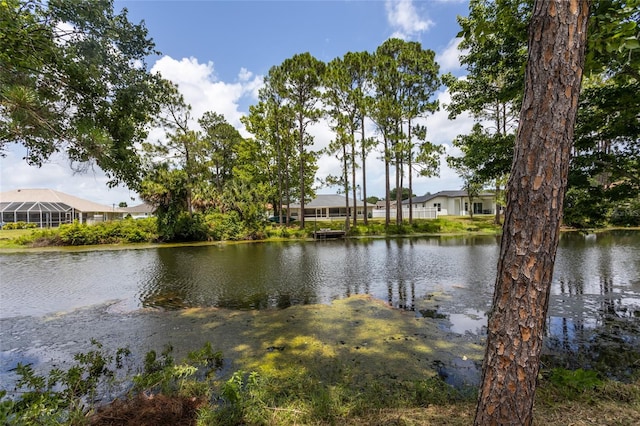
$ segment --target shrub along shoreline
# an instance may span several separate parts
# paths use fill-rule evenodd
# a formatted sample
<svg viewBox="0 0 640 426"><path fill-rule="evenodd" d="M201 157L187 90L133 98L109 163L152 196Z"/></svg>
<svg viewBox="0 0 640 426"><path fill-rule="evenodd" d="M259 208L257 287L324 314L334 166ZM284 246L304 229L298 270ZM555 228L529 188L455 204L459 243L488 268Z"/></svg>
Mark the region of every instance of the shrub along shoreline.
<svg viewBox="0 0 640 426"><path fill-rule="evenodd" d="M344 222L307 222L303 230L296 224L285 226L266 222L258 229L247 229L242 226L232 226L225 220L199 223L199 232L184 231L175 235L173 239L164 238L155 218L136 219L126 219L89 225L77 223L61 225L57 228L35 229L17 225L9 229L0 229L0 248L28 248L103 245L215 242L234 241L306 240L313 237L313 232L318 229L344 230ZM386 227L383 220L370 220L367 226L361 224L351 226L345 237L392 237L434 235L463 235L478 234L499 235L502 226L493 224L493 216L477 216L472 219L468 217L450 217L426 220L419 219L410 224L406 221L400 225L393 224ZM186 238L189 234L196 238Z"/></svg>
<svg viewBox="0 0 640 426"><path fill-rule="evenodd" d="M265 220L257 229L250 229L230 217L223 217L219 215L197 220L196 230L190 230L183 227L181 232L172 232L173 239L166 238L156 218L135 219L126 219L89 225L76 223L63 225L57 228L49 228L43 229L17 225L0 229L0 250L10 249L15 250L45 248L103 246L103 248L128 246L137 247L177 244L204 244L226 242L279 241L288 240L308 240L313 238L314 231L321 229L344 230L344 221L329 221L307 222L302 230L295 222L288 226L270 223ZM399 225L392 224L386 227L382 219L370 219L368 225L358 222L357 226L351 226L346 234L346 238L378 238L440 236L501 235L502 226L494 224L494 215L477 215L472 218L465 216L447 216L436 219L415 219L411 225L406 221ZM599 232L617 229L640 230L640 227L610 227L585 230L565 227L562 231Z"/></svg>

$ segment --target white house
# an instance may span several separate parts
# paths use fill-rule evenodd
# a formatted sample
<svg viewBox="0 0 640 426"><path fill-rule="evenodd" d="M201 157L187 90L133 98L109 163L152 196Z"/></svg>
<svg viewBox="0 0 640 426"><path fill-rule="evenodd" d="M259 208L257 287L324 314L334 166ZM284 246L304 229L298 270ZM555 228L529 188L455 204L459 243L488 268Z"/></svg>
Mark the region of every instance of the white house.
<svg viewBox="0 0 640 426"><path fill-rule="evenodd" d="M495 214L496 210L496 202L495 195L491 193L482 193L473 199L473 203L471 205L467 192L463 190L456 190L452 191L443 191L418 197L414 197L411 201L414 212L423 209L435 209L438 216L443 215L469 215L471 210L475 214ZM408 209L409 203L408 199L402 202L404 208Z"/></svg>

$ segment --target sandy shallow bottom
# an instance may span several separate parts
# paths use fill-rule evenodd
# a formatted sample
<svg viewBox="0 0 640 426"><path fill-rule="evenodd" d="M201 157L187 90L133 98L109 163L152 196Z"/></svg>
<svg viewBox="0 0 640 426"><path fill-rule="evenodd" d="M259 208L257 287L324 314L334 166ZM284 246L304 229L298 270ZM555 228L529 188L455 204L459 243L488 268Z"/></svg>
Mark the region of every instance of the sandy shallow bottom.
<svg viewBox="0 0 640 426"><path fill-rule="evenodd" d="M477 383L484 344L478 336L462 335L444 331L433 318L416 318L414 313L395 309L368 296L355 296L325 305L294 306L281 310L241 311L208 308L173 311L141 310L130 312L120 309L118 302L46 317L23 317L0 320L0 382L3 389L11 390L16 377L14 369L18 362L29 363L42 373L53 367L64 368L72 363L74 354L93 349L90 339L95 339L108 349L127 347L131 350L133 364L140 365L145 353L151 350L161 351L168 345L172 345L174 359L181 360L188 352L201 348L207 341L224 355L225 366L220 375L221 380L238 370L251 371L282 371L284 375L291 368L328 379L347 370L355 382L373 380L415 381L439 374L456 386Z"/></svg>

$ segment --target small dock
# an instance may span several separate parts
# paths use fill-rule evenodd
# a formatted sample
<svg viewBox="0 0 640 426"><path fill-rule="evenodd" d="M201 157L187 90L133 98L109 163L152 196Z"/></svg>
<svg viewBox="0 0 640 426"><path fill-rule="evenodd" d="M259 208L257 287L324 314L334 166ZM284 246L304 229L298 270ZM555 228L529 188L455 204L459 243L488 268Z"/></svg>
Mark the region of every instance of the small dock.
<svg viewBox="0 0 640 426"><path fill-rule="evenodd" d="M314 231L313 235L315 240L319 240L334 239L343 238L346 234L346 232L342 230L320 229L321 230Z"/></svg>

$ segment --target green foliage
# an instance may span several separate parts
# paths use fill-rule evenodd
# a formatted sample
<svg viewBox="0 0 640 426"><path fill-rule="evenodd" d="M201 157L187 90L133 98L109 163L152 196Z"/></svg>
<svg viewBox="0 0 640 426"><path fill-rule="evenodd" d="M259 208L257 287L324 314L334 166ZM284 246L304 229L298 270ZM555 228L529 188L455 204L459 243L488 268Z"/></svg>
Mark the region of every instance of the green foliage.
<svg viewBox="0 0 640 426"><path fill-rule="evenodd" d="M15 386L21 391L15 400L3 400L0 404L0 424L23 425L34 425L84 424L87 412L92 408L92 404L98 394L114 384L117 370L123 369L125 359L131 354L128 349L118 349L112 354L106 351L99 342L92 340L95 350L74 355L75 364L67 370L53 369L46 376L37 374L31 366L19 364L16 369L19 379ZM6 392L1 392L0 398L6 397Z"/></svg>
<svg viewBox="0 0 640 426"><path fill-rule="evenodd" d="M198 121L203 130L203 135L202 140L207 153L207 158L203 159L206 163L211 174L210 180L214 182L218 191L221 192L224 185L232 180L234 173L234 168L238 159L238 150L242 141L242 137L238 131L230 124L225 119L223 115L213 112L205 112Z"/></svg>
<svg viewBox="0 0 640 426"><path fill-rule="evenodd" d="M238 179L226 185L223 194L223 200L220 204L219 208L227 214L236 214L239 221L244 226L242 239L259 239L259 235L263 231L265 223L264 217L267 200L266 194L268 190L266 183L252 183Z"/></svg>
<svg viewBox="0 0 640 426"><path fill-rule="evenodd" d="M191 186L188 171L180 169L171 169L167 163L163 163L154 168L142 183L141 198L153 205L156 206L157 230L160 240L165 242L184 241L206 241L208 237L208 230L205 217L200 213L192 213L190 208L191 192Z"/></svg>
<svg viewBox="0 0 640 426"><path fill-rule="evenodd" d="M563 219L565 225L581 229L598 228L603 227L606 223L609 210L609 201L604 197L601 189L595 186L581 187L570 187L567 191L565 198L565 205Z"/></svg>
<svg viewBox="0 0 640 426"><path fill-rule="evenodd" d="M210 342L207 342L201 349L190 352L185 360L177 365L171 355L173 348L170 344L159 355L154 351L149 351L145 357L143 371L133 377L133 391L138 392L144 392L148 394L156 394L160 393L166 396L201 397L210 398L212 390L210 380L214 378L215 373L223 366L222 352L214 350Z"/></svg>
<svg viewBox="0 0 640 426"><path fill-rule="evenodd" d="M561 393L564 398L573 400L578 399L581 395L590 390L596 389L602 386L603 382L598 376L596 371L579 369L573 370L569 370L561 368L557 368L550 371L548 377L549 382L556 388L556 392Z"/></svg>
<svg viewBox="0 0 640 426"><path fill-rule="evenodd" d="M206 377L209 377L210 372L221 369L223 365L223 361L222 352L214 350L212 345L210 342L206 342L204 346L200 349L189 353L187 357L188 360L195 365L201 365L206 367L207 371Z"/></svg>
<svg viewBox="0 0 640 426"><path fill-rule="evenodd" d="M441 231L441 226L440 222L432 220L414 220L411 225L414 232L419 233L437 233Z"/></svg>
<svg viewBox="0 0 640 426"><path fill-rule="evenodd" d="M296 226L296 222L295 222L287 227L283 224L272 224L266 228L266 236L270 238L283 239L302 239L309 238L312 234L314 230L314 223L306 222L304 230ZM320 223L316 223L315 226L320 227ZM325 228L330 226L321 226Z"/></svg>
<svg viewBox="0 0 640 426"><path fill-rule="evenodd" d="M410 189L408 188L401 188L401 198L402 200L406 200L410 197L410 193L412 198L416 196L415 194L411 194ZM396 199L397 188L392 188L390 191L390 200L396 200L397 198Z"/></svg>
<svg viewBox="0 0 640 426"><path fill-rule="evenodd" d="M387 235L394 236L400 236L410 234L412 231L412 227L407 223L409 222L404 222L400 224L389 224L386 229L386 231Z"/></svg>
<svg viewBox="0 0 640 426"><path fill-rule="evenodd" d="M19 221L17 222L11 222L5 223L2 227L2 229L8 230L25 229L34 229L38 227L38 224L34 223L28 223L23 221Z"/></svg>
<svg viewBox="0 0 640 426"><path fill-rule="evenodd" d="M130 354L128 349L118 349L112 354L105 350L102 344L93 340L95 350L74 355L75 364L67 370L53 369L46 375L38 375L30 366L18 365L17 372L20 378L16 384L19 391L12 400L5 391L0 392L0 424L7 425L76 425L87 424L87 415L95 408L92 404L119 380L116 372L125 368L125 361ZM210 398L212 389L209 380L213 378L214 373L222 367L223 361L221 352L213 350L211 343L207 342L201 349L189 353L187 360L177 365L171 355L173 348L169 346L159 355L154 351L148 352L145 357L143 371L132 378L134 392L156 393L160 392L167 396L183 396L201 398Z"/></svg>
<svg viewBox="0 0 640 426"><path fill-rule="evenodd" d="M224 420L224 424L244 424L242 423L257 424L262 423L260 418L264 415L265 404L261 397L261 379L257 372L246 373L242 371L236 371L228 381L226 381L222 387L221 396L224 402L216 414L220 420Z"/></svg>
<svg viewBox="0 0 640 426"><path fill-rule="evenodd" d="M570 167L569 190L565 205L564 223L581 228L604 226L610 220L634 223L634 216L621 212L611 215L612 208L629 205L640 189L640 181L637 173L640 155L640 127L638 119L640 101L638 97L640 60L640 0L600 0L591 3L586 60L575 134L575 149ZM527 28L533 4L533 0L470 0L469 16L457 18L461 27L459 48L464 51L461 62L468 72L463 80L448 74L444 79L451 92L452 102L447 106L451 119L468 110L476 118L491 122L490 130L477 124L470 135L459 135L454 144L462 149L463 157L453 159L459 170L482 182L500 179L509 172L518 111L523 91L523 74L527 53Z"/></svg>
<svg viewBox="0 0 640 426"><path fill-rule="evenodd" d="M245 424L343 424L346 419L355 418L377 410L410 407L425 407L431 405L445 405L453 402L471 400L475 395L463 395L437 377L406 383L375 381L365 384L354 385L349 374L331 379L314 377L304 374L275 377L266 373L249 373L238 371L222 385L220 393L222 400L217 408L208 411L202 418L203 424L232 425Z"/></svg>
<svg viewBox="0 0 640 426"><path fill-rule="evenodd" d="M186 212L182 212L177 215L175 222L171 223L165 222L165 226L162 230L162 236L165 241L179 242L182 241L206 241L208 238L208 228L204 215L197 213L190 214Z"/></svg>
<svg viewBox="0 0 640 426"><path fill-rule="evenodd" d="M380 45L375 51L372 78L373 93L368 113L382 137L386 187L392 186L402 191L400 179L401 173L396 173L396 185L390 185L390 165L401 171L407 166L409 175L414 172L414 167L424 176L437 176L439 163L438 158L442 150L438 147L425 141L426 135L426 128L419 126L412 126L412 120L435 112L438 108L438 100L433 100L433 96L441 84L441 80L438 74L439 66L435 61L435 52L423 49L420 43L391 38ZM417 145L417 155L414 151L414 137L422 142Z"/></svg>
<svg viewBox="0 0 640 426"><path fill-rule="evenodd" d="M441 405L449 404L453 401L462 400L464 397L462 393L446 383L443 379L438 376L434 376L422 381L415 382L413 386L413 395L414 403L420 406ZM472 394L467 396L470 399L476 399L475 395Z"/></svg>
<svg viewBox="0 0 640 426"><path fill-rule="evenodd" d="M27 149L27 162L41 166L55 151L63 150L72 161L85 166L88 161L94 161L112 178L110 185L123 181L133 188L139 183L140 162L134 145L145 140L151 119L158 111L159 95L163 90L162 78L149 72L145 64L146 57L157 53L145 27L129 22L126 10L118 14L114 13L112 0L5 0L0 3L0 105L3 119L0 123L0 151L15 141Z"/></svg>
<svg viewBox="0 0 640 426"><path fill-rule="evenodd" d="M21 245L44 246L58 246L62 245L73 246L103 244L116 244L131 243L152 242L157 240L156 221L155 217L136 220L128 219L117 221L102 222L94 225L80 224L77 220L72 224L64 224L57 228L33 230L29 235L24 235L16 238L16 242Z"/></svg>
<svg viewBox="0 0 640 426"><path fill-rule="evenodd" d="M381 235L385 235L386 232L384 223L380 221L369 220L366 226L360 223L356 226L351 227L349 231L349 235L356 236L363 235L361 236L368 235L372 236Z"/></svg>
<svg viewBox="0 0 640 426"><path fill-rule="evenodd" d="M139 392L144 391L148 393L161 393L165 395L182 395L186 383L194 376L197 371L195 366L188 364L184 364L176 365L170 354L173 350L173 346L168 345L159 357L154 350L148 352L145 357L143 373L136 375L133 379L134 387L134 391Z"/></svg>
<svg viewBox="0 0 640 426"><path fill-rule="evenodd" d="M239 215L236 211L232 211L226 214L218 213L211 213L206 216L206 220L208 227L209 236L216 241L234 241L241 240L247 233L244 225L240 219Z"/></svg>
<svg viewBox="0 0 640 426"><path fill-rule="evenodd" d="M216 373L223 365L222 352L214 350L210 342L207 342L201 349L190 352L185 360L177 365L172 356L173 347L169 345L159 355L154 351L148 352L145 357L144 368L142 372L133 377L134 391L149 394L161 394L167 396L173 396L211 399L213 389L211 381ZM206 415L209 411L205 410L201 415Z"/></svg>
<svg viewBox="0 0 640 426"><path fill-rule="evenodd" d="M147 395L162 394L167 397L194 398L211 401L210 405L198 409L197 424L203 425L276 424L352 424L353 420L378 412L421 408L462 403L461 408L476 400L475 389L458 391L436 376L408 382L388 381L383 374L376 380L356 383L347 366L335 365L336 374L317 378L301 368L298 373L284 374L280 371L249 372L236 371L227 380L216 380L215 374L223 365L222 353L213 349L212 343L206 343L203 347L188 354L184 361L177 364L172 356L173 348L169 345L159 354L152 350L146 354L142 370L132 378L134 386L129 396L142 392ZM111 356L98 342L94 342L95 350L74 356L76 364L66 371L56 369L43 376L37 374L28 366L18 366L20 378L17 397L11 400L5 391L0 392L0 424L15 425L80 425L89 423L88 415L94 410L95 396L116 381L116 372L124 367L130 351L120 348ZM640 404L640 394L637 384L628 385L601 380L594 371L555 369L542 373L538 402L554 407L561 401L579 401L590 405L602 401L613 401L624 404Z"/></svg>
<svg viewBox="0 0 640 426"><path fill-rule="evenodd" d="M613 209L611 216L610 223L617 226L632 226L636 227L640 226L640 198L636 198L615 207Z"/></svg>

